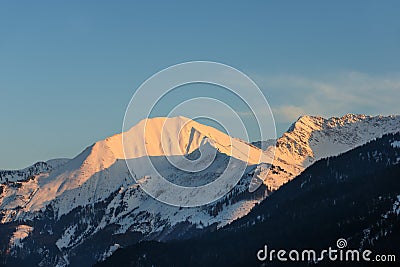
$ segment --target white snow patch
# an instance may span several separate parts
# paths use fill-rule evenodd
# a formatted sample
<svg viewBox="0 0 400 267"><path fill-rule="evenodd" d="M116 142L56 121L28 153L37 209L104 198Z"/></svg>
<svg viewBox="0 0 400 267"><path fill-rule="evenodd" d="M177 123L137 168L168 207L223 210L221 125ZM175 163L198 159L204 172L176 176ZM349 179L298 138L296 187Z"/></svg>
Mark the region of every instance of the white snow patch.
<svg viewBox="0 0 400 267"><path fill-rule="evenodd" d="M13 246L22 247L22 240L29 236L29 235L33 230L34 228L30 226L26 225L20 225L18 226L17 226L15 231L12 236L10 240L10 245Z"/></svg>
<svg viewBox="0 0 400 267"><path fill-rule="evenodd" d="M393 213L396 213L394 214L399 215L400 213L400 194L399 196L398 194L397 199L393 205Z"/></svg>
<svg viewBox="0 0 400 267"><path fill-rule="evenodd" d="M56 245L61 251L63 248L67 248L69 246L73 236L76 230L77 226L78 225L73 225L75 226L68 227L64 232L64 233L61 238L56 241Z"/></svg>
<svg viewBox="0 0 400 267"><path fill-rule="evenodd" d="M400 148L400 141L393 141L391 144L392 147L395 148Z"/></svg>
<svg viewBox="0 0 400 267"><path fill-rule="evenodd" d="M107 258L111 256L115 251L121 247L120 245L116 243L116 244L113 245L109 247L108 251L105 251L102 256L101 261L103 261Z"/></svg>

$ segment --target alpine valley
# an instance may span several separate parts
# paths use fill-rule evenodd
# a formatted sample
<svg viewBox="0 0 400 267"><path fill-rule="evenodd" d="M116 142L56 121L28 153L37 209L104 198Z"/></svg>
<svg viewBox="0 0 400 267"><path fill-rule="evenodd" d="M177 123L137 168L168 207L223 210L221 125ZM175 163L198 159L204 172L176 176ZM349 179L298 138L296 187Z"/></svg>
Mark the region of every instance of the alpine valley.
<svg viewBox="0 0 400 267"><path fill-rule="evenodd" d="M277 247L321 247L335 242L338 237L346 238L353 247L390 248L398 239L400 189L399 185L400 139L400 116L372 116L348 114L342 117L325 118L312 116L302 116L277 140L249 143L229 136L218 130L183 117L145 119L123 134L118 134L97 142L72 159L56 159L38 163L21 170L0 170L0 264L7 266L91 266L97 263L109 266L210 266L214 263L220 266L258 266L255 255L267 240ZM197 207L176 207L157 201L141 189L141 184L151 182L153 169L143 158L149 158L166 179L179 185L194 186L214 181L223 171L233 176L236 170L227 163L232 159L245 164L244 174L238 183L223 197L209 204ZM178 155L180 159L197 159L202 152L216 154L213 163L203 170L195 173L182 171L168 163L168 157ZM248 188L255 179L262 184L252 192ZM170 192L159 187L159 195L169 198ZM126 160L132 161L134 178L127 167ZM162 261L161 256L168 253L170 260ZM129 143L128 151L122 146L123 140ZM239 253L235 250L235 246L242 246ZM179 257L180 250L186 257ZM198 164L206 164L200 160Z"/></svg>

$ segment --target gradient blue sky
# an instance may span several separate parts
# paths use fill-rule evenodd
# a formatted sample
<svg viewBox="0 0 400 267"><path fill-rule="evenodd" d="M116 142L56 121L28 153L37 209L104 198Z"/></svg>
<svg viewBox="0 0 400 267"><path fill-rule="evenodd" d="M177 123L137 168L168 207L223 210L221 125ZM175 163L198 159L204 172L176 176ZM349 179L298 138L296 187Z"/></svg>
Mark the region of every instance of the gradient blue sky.
<svg viewBox="0 0 400 267"><path fill-rule="evenodd" d="M385 114L399 113L400 79L400 1L178 1L0 1L0 120L2 128L0 134L0 168L5 169L24 167L37 161L58 157L72 157L94 142L121 131L124 112L135 89L152 74L174 64L194 60L211 60L231 65L247 74L258 83L269 101L277 121L278 133L282 133L299 115L306 114L330 116L348 113Z"/></svg>

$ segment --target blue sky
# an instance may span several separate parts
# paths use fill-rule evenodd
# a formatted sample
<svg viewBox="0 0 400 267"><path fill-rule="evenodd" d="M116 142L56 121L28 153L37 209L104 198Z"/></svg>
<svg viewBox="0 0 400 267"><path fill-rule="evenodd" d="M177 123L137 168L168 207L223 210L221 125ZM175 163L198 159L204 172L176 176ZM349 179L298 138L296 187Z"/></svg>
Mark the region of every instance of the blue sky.
<svg viewBox="0 0 400 267"><path fill-rule="evenodd" d="M0 134L0 168L5 169L24 167L36 161L59 157L72 157L94 142L121 131L124 112L135 89L153 74L171 65L192 60L209 60L228 64L242 71L255 80L266 96L274 112L278 133L282 133L298 115L307 114L330 116L339 116L346 113L387 114L399 113L398 102L400 95L400 3L396 1L244 1L142 1L55 1L0 1L0 120L2 127Z"/></svg>

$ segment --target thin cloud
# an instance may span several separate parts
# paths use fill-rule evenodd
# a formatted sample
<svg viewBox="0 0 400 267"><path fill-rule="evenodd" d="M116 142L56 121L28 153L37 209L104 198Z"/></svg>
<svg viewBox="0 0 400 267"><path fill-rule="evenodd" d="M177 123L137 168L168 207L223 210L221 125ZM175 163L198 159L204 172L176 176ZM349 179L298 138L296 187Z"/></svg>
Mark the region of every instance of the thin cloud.
<svg viewBox="0 0 400 267"><path fill-rule="evenodd" d="M306 114L306 112L303 108L291 105L285 105L272 109L275 119L276 120L280 122L292 122L296 120L299 116Z"/></svg>
<svg viewBox="0 0 400 267"><path fill-rule="evenodd" d="M272 108L277 121L280 122L291 122L300 116L305 114L327 116L340 116L347 113L386 114L399 114L400 84L400 74L374 75L370 75L358 72L348 72L320 78L314 78L292 75L262 76L253 76L263 90Z"/></svg>

